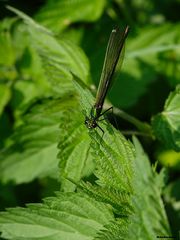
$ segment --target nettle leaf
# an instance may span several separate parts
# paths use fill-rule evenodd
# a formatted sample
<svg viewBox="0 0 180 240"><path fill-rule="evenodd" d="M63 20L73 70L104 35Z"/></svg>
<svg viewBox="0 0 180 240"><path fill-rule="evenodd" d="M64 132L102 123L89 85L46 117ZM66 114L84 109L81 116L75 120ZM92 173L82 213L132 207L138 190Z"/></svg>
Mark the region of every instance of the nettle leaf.
<svg viewBox="0 0 180 240"><path fill-rule="evenodd" d="M98 127L94 129L90 129L88 130L92 140L91 148L93 148L93 156L96 160L98 168L95 174L99 180L97 181L98 185L105 186L106 180L109 186L113 191L113 184L116 186L114 190L118 190L122 192L122 194L125 190L128 194L132 192L131 179L133 174L132 171L132 164L134 157L134 152L132 144L125 139L119 132L112 128L109 124L103 123L103 121L99 121L98 124L100 126L104 129L105 133L103 134ZM84 84L80 79L74 78L77 89L81 97L81 105L85 116L89 116L92 107L94 102L94 97ZM114 177L111 179L106 177L108 174ZM107 174L106 169L108 172Z"/></svg>
<svg viewBox="0 0 180 240"><path fill-rule="evenodd" d="M152 126L155 134L158 139L164 143L170 148L172 148L177 151L180 151L180 120L179 122L180 116L180 85L178 85L175 90L174 92L171 92L167 100L166 100L163 112L160 113L153 117L152 122Z"/></svg>
<svg viewBox="0 0 180 240"><path fill-rule="evenodd" d="M67 101L67 98L74 94L74 86L72 83L72 77L71 73L75 74L80 78L87 82L88 71L89 67L87 59L79 47L77 47L69 42L55 39L53 35L41 26L36 23L30 18L21 12L10 7L8 8L13 11L23 18L28 26L30 37L33 41L36 48L42 60L43 65L48 77L54 88L53 97L62 96L62 108L63 112L59 116L59 123L61 123L61 135L59 141L59 147L60 151L59 154L62 185L61 184L62 190L67 191L73 190L75 186L67 180L64 180L64 175L70 177L78 182L82 176L87 176L92 172L93 166L91 157L88 153L89 149L89 140L87 137L87 132L84 131L82 126L84 121L79 116L77 101L72 102L72 104L66 105ZM20 82L16 86L17 94L26 86L25 94L30 89L34 90L33 85L28 82ZM27 178L23 175L21 180L17 180L17 182L29 181L38 176L38 172L36 171L30 178L27 174ZM57 151L54 144L52 161L57 164L58 160L56 158ZM36 148L35 157L39 153L43 152L47 147L43 145L40 149ZM48 157L48 153L44 160L44 167L41 168L39 174L43 174ZM57 142L56 136L59 132L56 127L56 133L53 140ZM77 156L78 148L80 154L76 161L73 159ZM30 157L27 152L25 159ZM37 139L37 142L42 141L42 139ZM33 132L33 138L35 138L35 132ZM84 152L80 151L83 146ZM49 118L54 117L49 114ZM66 123L64 127L63 120ZM31 142L31 138L27 140ZM29 146L27 146L26 150L28 150ZM76 168L74 168L74 164L76 164ZM63 105L63 100L66 103ZM51 134L53 137L53 130ZM89 168L88 164L92 166ZM8 176L5 177L9 180ZM23 159L23 155L22 157L19 159ZM12 178L17 178L12 176ZM23 136L23 129L22 134Z"/></svg>
<svg viewBox="0 0 180 240"><path fill-rule="evenodd" d="M104 9L106 1L104 0L90 0L92 1L84 0L72 0L63 0L59 1L55 0L48 0L47 2L42 8L36 16L36 19L41 22L41 23L54 31L58 32L61 31L71 24L75 22L79 22L83 21L90 22L96 21L101 15Z"/></svg>
<svg viewBox="0 0 180 240"><path fill-rule="evenodd" d="M170 229L165 211L161 197L162 192L162 188L161 188L164 184L164 178L165 176L163 172L161 172L158 174L154 171L150 165L148 157L144 151L140 143L137 138L133 137L133 143L135 147L136 152L134 178L133 187L135 194L133 197L134 215L131 216L130 220L132 223L130 226L130 230L127 239L135 239L154 239L158 236L170 236Z"/></svg>
<svg viewBox="0 0 180 240"><path fill-rule="evenodd" d="M111 127L111 126L101 122L97 122L103 128L105 132L102 138L102 132L98 128L89 130L92 142L91 143L91 153L96 164L96 169L94 173L97 178L96 185L93 185L89 183L81 183L81 188L92 197L101 202L111 205L116 213L117 214L122 215L122 221L125 221L132 212L131 198L132 192L132 184L131 180L133 177L133 171L132 166L134 158L134 150L132 144L125 139L119 132ZM92 107L93 97L89 90L85 86L79 79L75 79L77 89L81 97L81 103L83 110L84 114L88 116ZM122 227L122 234L124 234L125 229Z"/></svg>
<svg viewBox="0 0 180 240"><path fill-rule="evenodd" d="M125 139L119 132L109 126L106 128L104 124L100 124L105 131L103 138L101 133L91 132L92 142L91 146L93 150L92 152L97 168L95 172L95 176L99 179L96 182L98 186L94 186L90 184L85 184L85 191L92 195L97 199L112 205L114 209L117 214L121 214L125 216L129 215L132 211L132 207L130 203L130 200L132 192L132 182L133 172L132 165L134 158L135 153L132 144Z"/></svg>
<svg viewBox="0 0 180 240"><path fill-rule="evenodd" d="M48 79L50 83L53 88L54 92L60 94L60 95L65 94L70 92L74 92L74 87L72 83L72 77L70 73L70 71L75 74L86 83L88 79L89 65L89 64L87 59L81 50L81 49L76 46L69 41L66 41L60 40L55 43L58 45L52 48L46 46L41 43L41 48L40 50L38 46L38 51L42 60L42 63ZM46 42L49 43L49 40Z"/></svg>
<svg viewBox="0 0 180 240"><path fill-rule="evenodd" d="M60 160L59 165L60 169L61 187L61 191L73 191L76 189L77 185L82 178L91 175L94 169L94 163L93 158L90 151L90 140L87 129L85 126L84 121L85 117L88 113L83 111L84 117L78 105L75 108L73 107L66 109L66 113L64 116L60 127L63 131L63 137L60 139L58 147L59 147L59 152L58 156ZM91 92L87 97L86 91L86 87L84 83L79 79L73 75L74 78L81 83L84 88L81 88L76 82L76 86L81 92L81 94L85 94L85 104L88 103L89 97L92 98ZM89 104L89 109L91 106ZM71 183L75 182L76 184Z"/></svg>
<svg viewBox="0 0 180 240"><path fill-rule="evenodd" d="M12 138L13 144L9 148L5 149L1 152L0 171L0 177L3 182L13 181L16 183L20 183L32 181L34 178L47 176L52 175L57 178L58 164L59 160L57 156L58 151L57 146L59 138L63 138L63 130L59 129L59 125L68 108L76 108L77 101L74 96L68 96L61 99L53 100L52 99L44 101L40 104L34 106L29 114L26 114L22 120L23 124L15 130L15 132Z"/></svg>
<svg viewBox="0 0 180 240"><path fill-rule="evenodd" d="M135 148L136 152L136 156L134 164L133 163L134 169L132 182L133 186L133 193L131 196L131 203L133 207L133 212L127 217L129 218L124 218L123 211L121 216L116 216L116 220L105 226L107 228L103 231L100 231L95 239L108 240L131 239L135 239L142 240L147 239L152 240L159 236L169 236L171 235L166 214L161 197L162 190L160 182L163 182L161 172L159 175L153 171L149 163L149 160L138 140L133 136L133 141Z"/></svg>
<svg viewBox="0 0 180 240"><path fill-rule="evenodd" d="M15 208L7 209L7 212L0 212L0 230L2 233L2 237L6 239L31 239L64 240L93 240L97 232L101 229L103 229L103 226L114 219L111 211L103 204L99 203L83 194L73 193L57 193L57 196L45 199L43 204L28 204L26 208Z"/></svg>
<svg viewBox="0 0 180 240"><path fill-rule="evenodd" d="M98 178L94 184L87 183L83 183L79 185L82 190L88 193L89 197L81 193L60 193L57 197L47 199L44 204L30 204L26 209L22 208L10 209L6 212L0 214L0 228L3 237L14 239L28 239L26 238L37 239L109 239L153 239L158 235L169 235L169 228L161 199L160 197L162 177L154 173L142 148L138 141L133 139L136 151L136 159L134 148L131 142L126 140L120 133L109 125L105 123L101 125L105 131L104 137L98 129L94 129L90 132L91 140L91 152L96 165L95 176ZM86 89L84 84L77 80L76 85L82 98L82 105L84 105L84 99L88 106L83 109L87 114L93 97L90 92ZM73 127L75 136L78 129ZM69 138L74 142L72 133ZM65 108L70 110L71 104ZM75 141L80 142L82 136ZM113 209L115 216L111 213ZM64 131L65 123L62 129ZM50 105L47 109L51 109ZM78 153L76 156L80 157Z"/></svg>
<svg viewBox="0 0 180 240"><path fill-rule="evenodd" d="M58 96L64 94L72 92L74 88L72 82L72 77L70 73L71 72L78 76L81 79L86 82L88 80L89 66L88 60L82 50L70 41L56 38L50 31L37 23L32 19L20 11L12 7L7 7L12 11L22 18L27 25L27 30L30 34L30 38L34 47L38 53L41 58L44 71L48 80L49 80L51 87L52 85L53 93L58 93Z"/></svg>
<svg viewBox="0 0 180 240"><path fill-rule="evenodd" d="M158 235L169 235L169 227L162 200L161 199L162 174L158 175L152 170L149 161L140 144L136 138L133 138L134 148L131 142L126 140L118 131L114 129L107 123L98 122L105 132L103 136L99 128L88 130L92 140L91 147L91 151L96 165L96 169L94 173L97 178L95 184L82 182L80 186L88 195L94 198L98 201L108 204L112 207L116 217L116 220L105 226L106 230L100 231L97 235L97 239L153 239ZM82 99L82 107L85 113L88 113L93 97L80 80L76 79L77 88Z"/></svg>
<svg viewBox="0 0 180 240"><path fill-rule="evenodd" d="M67 191L67 192L75 190L77 186L68 180L66 179L70 179L77 183L81 180L81 178L89 176L93 172L94 168L94 163L92 157L90 153L90 139L88 135L87 129L85 128L84 121L82 117L81 111L78 106L67 109L62 121L60 128L62 129L63 133L58 145L59 151L58 158L60 159L59 166L60 170L61 188L62 191Z"/></svg>
<svg viewBox="0 0 180 240"><path fill-rule="evenodd" d="M29 107L41 97L41 98L47 95L48 91L48 88L44 81L42 81L39 79L41 81L34 82L36 81L28 80L17 80L13 87L13 92L12 97L10 103L11 108L14 110L14 113L13 113L16 119L16 127L18 124L18 120L22 121L21 120L21 116L29 109Z"/></svg>

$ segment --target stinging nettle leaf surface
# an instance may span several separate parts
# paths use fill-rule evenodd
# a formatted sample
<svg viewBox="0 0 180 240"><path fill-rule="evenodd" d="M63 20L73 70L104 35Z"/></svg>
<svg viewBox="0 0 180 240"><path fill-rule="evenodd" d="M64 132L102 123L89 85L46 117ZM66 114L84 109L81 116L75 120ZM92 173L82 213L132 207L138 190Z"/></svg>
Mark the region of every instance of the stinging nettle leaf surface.
<svg viewBox="0 0 180 240"><path fill-rule="evenodd" d="M152 118L152 126L155 134L157 138L165 143L167 147L174 149L176 151L180 151L180 120L179 122L180 116L180 85L177 85L177 86L174 92L171 92L167 99L165 103L164 109L163 111Z"/></svg>
<svg viewBox="0 0 180 240"><path fill-rule="evenodd" d="M20 183L32 181L33 179L45 176L54 175L57 179L58 173L58 163L59 161L57 157L58 151L57 145L60 138L63 138L63 134L64 130L59 126L69 106L76 106L77 102L76 98L72 96L68 96L66 99L64 98L56 100L44 100L41 104L37 104L32 108L30 113L25 116L23 120L23 124L16 129L12 138L12 143L10 147L5 149L1 151L0 172L1 172L0 177L3 182L13 181L18 184Z"/></svg>

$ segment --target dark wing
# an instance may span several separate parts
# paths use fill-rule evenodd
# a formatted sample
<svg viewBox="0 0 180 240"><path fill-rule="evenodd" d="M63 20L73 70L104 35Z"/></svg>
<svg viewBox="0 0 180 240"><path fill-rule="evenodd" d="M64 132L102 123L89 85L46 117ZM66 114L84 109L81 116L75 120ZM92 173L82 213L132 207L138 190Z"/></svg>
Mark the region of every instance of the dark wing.
<svg viewBox="0 0 180 240"><path fill-rule="evenodd" d="M106 51L104 63L100 79L100 81L96 97L96 101L94 106L96 109L96 113L97 117L100 115L107 92L110 89L112 81L113 74L114 72L120 56L122 52L126 37L127 37L129 29L128 25L122 33L119 28L113 29L110 36Z"/></svg>

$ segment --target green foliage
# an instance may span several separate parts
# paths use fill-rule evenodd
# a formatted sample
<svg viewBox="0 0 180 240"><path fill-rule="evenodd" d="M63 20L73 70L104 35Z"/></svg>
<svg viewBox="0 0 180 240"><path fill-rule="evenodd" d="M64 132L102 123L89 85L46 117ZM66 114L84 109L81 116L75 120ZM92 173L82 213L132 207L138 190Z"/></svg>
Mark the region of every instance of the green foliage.
<svg viewBox="0 0 180 240"><path fill-rule="evenodd" d="M67 181L68 178L72 180L77 183L84 177L88 177L92 172L94 168L94 163L91 155L89 151L90 149L90 140L87 133L85 126L81 124L84 121L79 115L80 110L78 106L71 106L71 108L66 108L66 113L64 117L63 116L63 121L60 127L64 133L61 133L61 138L58 145L59 149L58 158L60 159L59 166L60 170L61 188L62 191L73 191L76 189L76 185L71 182Z"/></svg>
<svg viewBox="0 0 180 240"><path fill-rule="evenodd" d="M132 175L132 164L134 157L134 153L132 145L128 143L126 139L116 131L103 123L99 125L104 129L105 129L105 133L102 139L102 131L98 130L91 129L89 133L92 139L91 147L93 150L93 157L96 164L98 168L94 173L98 179L97 183L99 186L94 188L89 184L85 185L85 191L90 192L96 198L102 201L110 203L118 212L122 207L123 203L124 213L129 211L125 211L125 206L129 201L129 195L132 191L131 181ZM93 96L80 81L81 80L76 79L76 85L78 90L81 97L81 102L84 114L90 113L91 102L93 101ZM113 175L113 178L108 177Z"/></svg>
<svg viewBox="0 0 180 240"><path fill-rule="evenodd" d="M99 237L96 239L104 239L102 240L111 239L153 239L157 236L165 236L169 235L169 228L167 218L164 210L163 203L161 199L161 194L162 190L161 187L164 182L164 178L162 178L162 174L157 175L151 168L149 163L148 158L145 154L138 140L134 136L133 141L135 146L136 154L135 161L133 165L134 167L133 195L131 201L133 204L133 211L127 220L125 217L123 220L123 216L116 218L116 221L106 226L106 230L98 234ZM122 200L120 202L124 203Z"/></svg>
<svg viewBox="0 0 180 240"><path fill-rule="evenodd" d="M179 23L176 19L177 12L172 10L177 1L160 3L156 1L132 1L128 3L117 0L110 1L104 0L71 0L48 0L35 9L31 0L28 5L29 16L15 8L8 7L17 17L2 18L0 23L0 181L1 192L0 196L1 208L12 206L5 211L0 212L0 230L2 239L70 239L114 240L125 239L155 239L160 236L173 237L178 234L179 210L179 181L177 177L179 172L179 151L179 135L179 79L180 64ZM127 40L125 56L122 69L118 68L114 85L108 96L110 101L105 101L104 110L113 105L124 109L115 109L107 116L102 116L98 122L104 133L98 127L88 130L84 123L85 116L89 116L95 99L92 93L96 92L90 81L98 84L109 34L113 26L119 25L121 29L126 24L130 25L130 33ZM104 119L117 114L117 129ZM26 199L23 188L27 189L29 196L38 191L38 196ZM50 197L53 188L52 181L58 191L54 197ZM168 171L160 166L172 166L168 176ZM46 197L42 203L37 203L42 197L42 192ZM150 165L156 161L160 163L157 168ZM25 206L26 202L34 203Z"/></svg>
<svg viewBox="0 0 180 240"><path fill-rule="evenodd" d="M70 97L72 98L53 100L47 100L40 104L36 104L32 109L30 113L28 114L22 119L23 123L17 128L12 137L12 142L10 146L1 152L0 170L1 174L1 180L5 182L9 181L13 181L17 183L29 182L35 178L44 176L53 175L57 178L57 168L58 164L57 153L58 153L57 146L59 135L63 133L59 127L59 119L65 115L68 107L71 105L76 104L76 101L74 97Z"/></svg>
<svg viewBox="0 0 180 240"><path fill-rule="evenodd" d="M23 123L16 131L13 137L14 144L4 151L2 152L1 171L1 179L6 182L12 180L17 183L27 182L37 177L50 175L55 171L57 177L57 167L58 161L56 157L57 153L57 149L58 135L61 134L60 142L63 142L63 159L61 163L63 167L62 171L66 171L65 165L69 166L63 162L69 158L69 154L65 156L65 152L68 147L68 144L64 150L65 142L65 134L69 137L70 129L63 135L59 129L59 118L63 120L63 116L67 113L69 105L71 112L71 108L76 108L77 103L76 99L72 95L74 91L72 87L71 76L68 72L69 70L75 73L84 80L87 78L88 62L80 49L72 44L61 40L57 41L54 37L48 34L48 31L42 30L42 35L37 37L37 29L42 28L21 12L17 11L26 22L30 33L30 38L33 42L32 44L38 49L34 54L40 54L44 69L48 74L53 87L51 95L56 93L56 98L63 95L64 97L55 101L49 100L42 103L34 111L21 120ZM18 81L15 85L15 94L13 104L15 107L17 106L22 108L22 102L19 103L17 92L22 92L26 99L26 102L30 101L29 96L35 92L34 96L38 95L33 83L29 82ZM84 169L82 161L78 164ZM73 118L75 120L78 114L75 114ZM77 169L73 168L76 170L75 174L77 179ZM42 125L41 121L45 122L43 128ZM48 160L51 155L51 164ZM51 129L49 126L50 122L52 124ZM42 160L40 165L38 159ZM62 113L60 118L59 111ZM86 155L85 153L84 159L86 159ZM66 69L66 64L69 69ZM50 163L51 168L48 167ZM81 177L80 173L79 180Z"/></svg>
<svg viewBox="0 0 180 240"><path fill-rule="evenodd" d="M164 110L153 118L152 123L153 128L156 136L168 146L166 147L172 148L177 151L180 151L180 123L179 119L180 115L180 85L178 85L175 91L170 93L170 94L168 98L165 103Z"/></svg>
<svg viewBox="0 0 180 240"><path fill-rule="evenodd" d="M135 151L130 143L114 129L107 125L103 139L101 139L101 134L94 130L90 130L91 132L93 156L97 167L95 174L98 179L96 182L97 185L93 185L89 183L82 183L81 187L84 191L97 200L108 204L112 206L114 211L118 217L116 222L107 226L108 231L99 233L99 239L108 239L108 235L112 239L119 239L119 235L124 239L132 239L132 235L137 239L153 239L158 235L166 235L170 232L167 219L161 198L161 188L164 184L163 174L157 175L151 168L148 159L143 150L140 144L135 137L133 140ZM89 91L87 91L82 83L78 81L82 85L78 85L78 89L82 99L82 104L86 101L90 102L92 97ZM83 104L84 112L88 109L88 104ZM140 209L145 209L142 217L140 211ZM136 153L135 162L134 159L134 154ZM102 128L105 128L105 124L103 124ZM139 228L138 232L135 230Z"/></svg>
<svg viewBox="0 0 180 240"><path fill-rule="evenodd" d="M105 0L90 0L92 1L84 0L72 0L60 0L62 1L54 0L48 0L44 6L36 15L36 20L41 22L41 23L54 31L58 32L61 31L66 28L71 24L75 22L80 22L84 21L91 22L96 21L101 15L103 11L105 4Z"/></svg>
<svg viewBox="0 0 180 240"><path fill-rule="evenodd" d="M24 20L27 25L27 31L29 32L33 47L35 47L42 60L42 63L46 74L55 92L58 91L59 94L65 93L65 89L70 90L72 85L71 80L71 76L68 71L70 71L85 81L87 80L87 78L89 67L88 62L81 49L76 46L70 42L55 38L52 32L45 28L39 25L26 15L19 11L11 7L7 7L11 10L20 16Z"/></svg>
<svg viewBox="0 0 180 240"><path fill-rule="evenodd" d="M135 239L153 239L157 236L168 236L170 233L167 217L164 208L162 198L161 200L162 188L165 183L165 177L166 175L164 171L158 174L151 168L148 157L142 148L138 140L134 136L133 141L136 151L135 165L135 169L134 186L135 195L133 199L135 205L134 210L135 208L135 213L132 217L132 229ZM132 232L129 236L129 240L132 236ZM142 212L139 214L140 208ZM139 231L135 231L138 227Z"/></svg>
<svg viewBox="0 0 180 240"><path fill-rule="evenodd" d="M164 198L167 204L166 207L169 219L170 224L172 228L173 235L177 237L178 239L180 216L179 211L180 213L180 187L179 189L180 183L180 179L178 178L177 180L173 181L167 185L164 189Z"/></svg>
<svg viewBox="0 0 180 240"><path fill-rule="evenodd" d="M143 95L148 92L148 88L155 82L159 74L168 75L168 79L170 85L174 86L180 82L179 77L179 56L180 46L178 41L179 37L179 25L163 24L162 26L150 27L145 27L137 31L135 36L132 39L131 28L126 44L125 56L122 68L117 74L116 81L109 97L113 104L124 109L134 106ZM102 41L103 30L101 29L91 37L91 32L86 32L85 40L85 47L90 59L92 68L93 78L95 81L99 82L100 68L101 70L108 36L106 36L106 41ZM99 58L99 63L95 60ZM93 46L93 52L92 49L92 44Z"/></svg>
<svg viewBox="0 0 180 240"><path fill-rule="evenodd" d="M2 237L9 239L43 239L52 240L63 239L84 240L93 239L96 234L96 232L103 228L103 226L113 219L113 216L110 210L103 204L99 203L88 197L83 194L67 193L58 193L56 197L53 197L45 199L43 204L28 204L26 208L22 208L8 209L8 211L0 214L0 228L3 233Z"/></svg>
<svg viewBox="0 0 180 240"><path fill-rule="evenodd" d="M134 142L136 151L136 157L134 162L134 154L132 144L128 142L120 135L121 138L111 130L106 132L106 137L101 146L96 142L100 137L96 131L92 134L94 146L92 149L97 165L96 175L98 178L95 185L90 186L86 184L81 185L81 189L85 190L89 195L89 197L83 194L71 193L64 194L59 192L57 197L46 199L44 204L29 204L26 209L18 208L14 209L10 209L0 215L0 228L3 233L2 237L15 239L19 238L24 239L31 236L31 239L62 239L60 238L75 239L120 239L133 239L134 236L137 239L153 239L157 235L168 235L169 231L166 217L160 196L161 190L159 187L159 176L153 172L138 140L134 138ZM106 144L111 142L112 146L105 148ZM112 212L113 208L116 215L116 220ZM126 189L122 188L124 183L127 185ZM114 178L112 178L112 172L114 172ZM110 162L114 160L114 165ZM129 165L125 160L129 161ZM139 231L135 231L138 227ZM140 210L143 209L143 214ZM96 200L93 200L94 196Z"/></svg>

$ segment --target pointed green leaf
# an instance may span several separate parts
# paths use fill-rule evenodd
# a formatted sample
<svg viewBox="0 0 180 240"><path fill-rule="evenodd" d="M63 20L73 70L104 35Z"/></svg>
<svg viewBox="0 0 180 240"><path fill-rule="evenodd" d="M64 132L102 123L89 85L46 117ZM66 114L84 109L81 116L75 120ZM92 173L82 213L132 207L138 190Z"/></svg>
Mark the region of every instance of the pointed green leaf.
<svg viewBox="0 0 180 240"><path fill-rule="evenodd" d="M153 171L149 163L149 160L138 140L134 136L133 140L134 146L135 144L136 156L135 161L133 165L134 167L134 174L132 179L133 189L133 193L131 197L131 201L133 208L133 212L125 219L123 214L117 217L115 221L107 225L105 230L98 233L95 239L100 240L104 240L135 239L142 240L146 239L151 240L155 239L158 236L171 236L167 218L161 197L162 188L161 190L160 185L160 179L162 176L154 172Z"/></svg>
<svg viewBox="0 0 180 240"><path fill-rule="evenodd" d="M58 151L57 146L60 137L63 138L63 129L59 129L59 125L63 118L66 113L67 108L71 107L76 106L77 102L76 98L67 96L67 98L56 100L50 100L44 101L40 104L34 106L29 114L27 114L23 119L23 124L16 129L12 139L13 143L9 148L5 149L1 152L0 173L1 180L5 182L9 181L13 181L17 183L29 182L38 177L53 175L57 178L58 165L59 159L58 161L57 155Z"/></svg>
<svg viewBox="0 0 180 240"><path fill-rule="evenodd" d="M62 107L63 113L59 113L59 121L61 118L61 137L59 140L59 145L60 153L59 153L62 189L66 191L74 190L75 186L67 180L64 180L64 176L68 177L77 182L84 176L91 174L93 167L92 159L89 154L89 139L87 139L87 132L82 129L84 120L80 119L78 121L79 114L77 105L75 107L76 102L66 105L67 101L67 98L71 98L74 93L74 86L72 83L70 71L85 81L87 80L89 64L82 50L70 42L56 39L51 32L39 25L32 19L23 13L11 7L8 8L13 11L22 18L23 18L26 24L35 48L40 56L43 64L43 67L50 82L54 90L53 93L53 98L55 92L63 97L65 103ZM27 151L31 151L28 145L24 147L24 154L18 155L16 157L21 163L23 158L26 166L32 161L37 163L38 154L43 154L44 150L45 159L41 158L41 161L45 161L38 168L35 166L36 171L29 171L29 173L21 174L22 169L17 163L17 173L15 177L15 171L7 177L10 165L4 168L3 177L4 181L8 181L12 179L19 183L20 182L29 181L36 177L40 177L48 165L46 165L48 157L52 154L51 160L57 165L58 159L56 159L57 150L55 149L56 145L51 144L54 146L52 150L43 145L39 149L37 148L33 155ZM29 82L25 82L19 81L15 87L17 94L17 98L13 99L13 104L18 105L18 94L20 90L27 101L34 93L36 96L34 85ZM16 151L16 149L13 156L13 149L4 158L9 162L14 161L6 158L15 158ZM22 138L18 139L19 134L17 134L17 141L21 142ZM27 143L31 143L32 140L28 137ZM53 140L55 140L58 132L57 130ZM29 90L33 90L32 94L28 94ZM36 132L32 132L34 140ZM74 144L73 145L71 139L75 139ZM42 139L37 139L37 142L42 141ZM54 117L49 114L48 118ZM77 153L79 153L79 158L77 158ZM83 147L84 152L80 151ZM25 134L22 129L22 135ZM66 117L62 117L62 115L66 115ZM45 176L49 174L45 172ZM66 123L69 123L68 128ZM67 127L64 128L64 123ZM54 168L53 164L50 165ZM78 128L76 132L75 128ZM22 164L23 167L27 167ZM4 166L5 163L1 164ZM25 86L25 91L23 90ZM54 132L52 132L52 137ZM89 163L91 167L88 166Z"/></svg>
<svg viewBox="0 0 180 240"><path fill-rule="evenodd" d="M169 235L169 228L167 219L161 197L161 190L159 187L161 182L160 177L156 173L152 171L149 161L140 144L136 138L132 139L136 150L134 153L133 145L124 138L118 131L114 129L108 124L103 124L99 122L100 126L104 129L105 132L102 139L101 132L97 129L90 129L89 131L92 141L91 148L96 166L95 174L97 178L96 185L91 183L82 183L81 186L83 190L100 202L107 203L113 207L117 217L117 222L107 225L107 230L102 232L100 231L97 239L118 239L122 236L120 239L153 239L158 235ZM76 85L81 97L82 107L87 114L93 98L91 94L80 80L76 79ZM135 152L136 157L134 155Z"/></svg>
<svg viewBox="0 0 180 240"><path fill-rule="evenodd" d="M81 110L77 107L66 109L66 113L64 117L60 127L64 133L60 134L63 135L60 140L58 145L59 151L58 157L60 161L59 164L60 170L61 186L61 190L69 192L75 190L77 186L68 180L66 179L70 179L77 183L81 180L81 178L89 176L92 172L94 168L93 160L89 150L90 150L90 140L87 133L81 113Z"/></svg>
<svg viewBox="0 0 180 240"><path fill-rule="evenodd" d="M170 148L172 148L177 151L180 151L180 120L179 122L180 116L180 85L178 85L175 91L170 93L170 94L167 100L166 100L163 112L160 113L153 117L152 122L152 126L154 130L154 132L157 138L164 143Z"/></svg>
<svg viewBox="0 0 180 240"><path fill-rule="evenodd" d="M91 137L91 150L94 160L96 164L96 168L95 174L98 179L96 182L98 186L94 186L89 183L80 185L86 192L91 196L100 201L110 204L115 210L118 214L127 215L131 214L132 208L130 202L132 191L132 184L131 180L133 176L132 167L134 156L134 152L132 144L125 139L119 132L111 127L110 124L103 123L103 121L98 123L102 128L105 132L102 137L102 133L99 128L93 129L89 129L89 133ZM89 116L93 100L93 96L83 83L79 79L75 79L76 83L76 86L81 97L81 103L84 113Z"/></svg>
<svg viewBox="0 0 180 240"><path fill-rule="evenodd" d="M0 230L4 238L17 240L18 239L25 240L29 239L60 240L93 240L97 232L104 227L102 226L113 220L112 212L103 204L99 203L88 197L82 194L72 193L62 194L64 193L60 193L55 197L45 199L43 204L30 204L25 208L20 208L8 209L7 212L1 212L0 217Z"/></svg>
<svg viewBox="0 0 180 240"><path fill-rule="evenodd" d="M52 32L37 23L31 18L20 11L12 7L7 7L23 19L27 26L26 31L28 31L30 35L31 43L38 53L41 58L44 71L49 82L53 89L53 91L59 95L66 94L72 92L74 88L72 82L72 78L70 72L74 73L76 75L85 82L88 80L89 68L89 64L87 59L85 55L81 49L71 42L66 40L60 39L54 36Z"/></svg>
<svg viewBox="0 0 180 240"><path fill-rule="evenodd" d="M162 199L161 200L161 195L162 191L160 182L163 174L158 175L157 173L153 171L150 165L148 157L144 151L140 143L137 138L133 137L133 142L135 146L136 152L135 164L134 187L135 194L133 197L134 209L135 213L130 220L132 224L130 228L130 234L128 239L133 236L135 240L136 239L148 239L152 240L159 236L167 236L171 235L169 226Z"/></svg>

